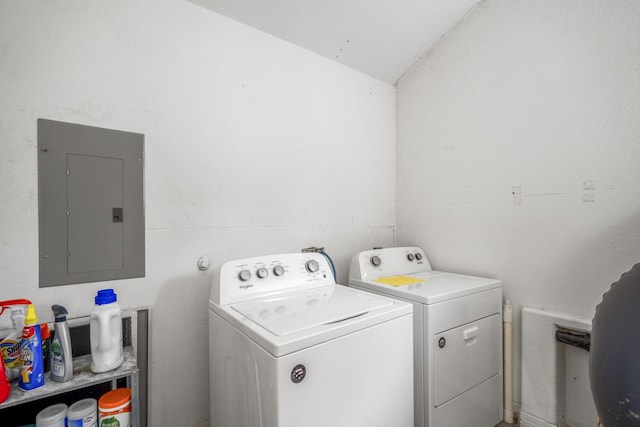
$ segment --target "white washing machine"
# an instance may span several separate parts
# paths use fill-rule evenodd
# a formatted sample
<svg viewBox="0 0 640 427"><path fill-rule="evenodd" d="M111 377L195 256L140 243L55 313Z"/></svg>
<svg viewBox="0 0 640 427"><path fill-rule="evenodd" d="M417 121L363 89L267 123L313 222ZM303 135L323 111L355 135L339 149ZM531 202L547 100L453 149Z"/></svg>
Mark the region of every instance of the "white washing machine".
<svg viewBox="0 0 640 427"><path fill-rule="evenodd" d="M411 302L414 308L415 427L492 427L501 422L503 417L502 326L502 286L500 281L432 270L425 253L418 247L398 247L364 251L354 256L350 267L349 284L353 287Z"/></svg>
<svg viewBox="0 0 640 427"><path fill-rule="evenodd" d="M413 359L412 304L335 284L331 269L324 256L317 253L294 253L236 260L224 264L214 279L209 303L211 427L413 427Z"/></svg>

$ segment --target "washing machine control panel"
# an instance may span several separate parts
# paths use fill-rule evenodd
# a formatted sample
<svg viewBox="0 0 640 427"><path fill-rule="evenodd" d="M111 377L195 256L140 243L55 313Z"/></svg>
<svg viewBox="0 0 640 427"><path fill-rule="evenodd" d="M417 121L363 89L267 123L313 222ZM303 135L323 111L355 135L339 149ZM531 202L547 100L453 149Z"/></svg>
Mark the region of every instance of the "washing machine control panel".
<svg viewBox="0 0 640 427"><path fill-rule="evenodd" d="M228 262L221 267L219 277L214 278L211 300L219 304L225 304L253 299L285 291L300 290L335 284L331 268L324 256L318 253L294 253L242 259Z"/></svg>
<svg viewBox="0 0 640 427"><path fill-rule="evenodd" d="M353 257L350 270L350 279L359 280L373 280L377 278L428 271L432 270L430 264L423 250L417 247L393 247L391 248L380 248L361 252Z"/></svg>

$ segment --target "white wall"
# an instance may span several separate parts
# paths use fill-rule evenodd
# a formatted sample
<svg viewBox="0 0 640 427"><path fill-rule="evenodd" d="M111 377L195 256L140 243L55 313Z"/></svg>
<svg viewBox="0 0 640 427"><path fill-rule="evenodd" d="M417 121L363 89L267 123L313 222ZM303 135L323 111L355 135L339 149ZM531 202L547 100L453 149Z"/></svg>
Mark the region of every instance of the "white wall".
<svg viewBox="0 0 640 427"><path fill-rule="evenodd" d="M639 5L633 1L486 0L398 84L398 161L395 165L394 88L181 0L88 2L80 1L2 1L0 11L0 300L23 296L34 300L41 319L51 320L50 304L62 303L77 317L89 313L96 290L113 285L125 307L149 305L152 309L150 393L150 425L208 425L207 302L212 271L201 273L194 266L199 255L209 255L217 266L231 258L297 250L308 245L325 245L337 263L341 282L346 280L349 257L359 249L393 244L396 171L398 243L424 246L434 267L502 278L505 292L516 303L590 318L603 292L640 256L640 120L640 60ZM145 133L145 195L147 230L147 275L143 279L38 289L36 122L38 117ZM519 203L511 192L520 186Z"/></svg>
<svg viewBox="0 0 640 427"><path fill-rule="evenodd" d="M3 1L0 5L0 289L0 299L23 297L33 299L41 320L52 320L51 303L65 304L73 317L89 314L97 289L114 286L123 307L151 306L150 425L155 426L208 426L208 347L207 304L213 269L205 273L196 270L196 260L202 255L211 256L217 269L226 260L269 253L294 252L311 245L323 245L336 262L341 282L346 281L349 258L359 250L393 243L395 216L395 88L182 0L40 1ZM146 278L39 289L38 281L37 117L57 120L143 133L145 138Z"/></svg>
<svg viewBox="0 0 640 427"><path fill-rule="evenodd" d="M398 83L398 232L398 244L416 244L425 248L434 268L495 277L504 280L504 293L519 307L526 305L591 319L604 291L640 259L640 3L632 0L603 1L537 0L487 0L479 5ZM516 370L515 400L519 399L519 369ZM514 363L519 368L519 336ZM514 187L520 187L519 197L514 196Z"/></svg>

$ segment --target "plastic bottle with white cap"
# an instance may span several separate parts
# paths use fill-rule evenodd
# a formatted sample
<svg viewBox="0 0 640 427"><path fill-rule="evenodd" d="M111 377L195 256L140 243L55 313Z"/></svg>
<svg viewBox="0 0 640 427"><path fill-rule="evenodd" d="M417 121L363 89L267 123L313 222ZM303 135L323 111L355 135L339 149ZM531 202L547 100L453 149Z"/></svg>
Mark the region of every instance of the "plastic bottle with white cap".
<svg viewBox="0 0 640 427"><path fill-rule="evenodd" d="M95 299L95 305L90 314L90 329L91 361L90 368L93 373L100 373L110 371L120 366L124 360L123 345L122 320L121 310L120 306L117 302L117 297L113 289L99 290Z"/></svg>

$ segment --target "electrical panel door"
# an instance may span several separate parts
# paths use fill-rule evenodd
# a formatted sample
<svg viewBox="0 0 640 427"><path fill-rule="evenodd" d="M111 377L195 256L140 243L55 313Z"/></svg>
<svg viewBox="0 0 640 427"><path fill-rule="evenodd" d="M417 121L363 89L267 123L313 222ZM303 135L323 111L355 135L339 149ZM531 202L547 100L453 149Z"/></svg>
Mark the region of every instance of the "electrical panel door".
<svg viewBox="0 0 640 427"><path fill-rule="evenodd" d="M145 244L143 189L143 147L144 135L140 134L47 120L38 119L38 156L40 287L139 277L145 274Z"/></svg>

